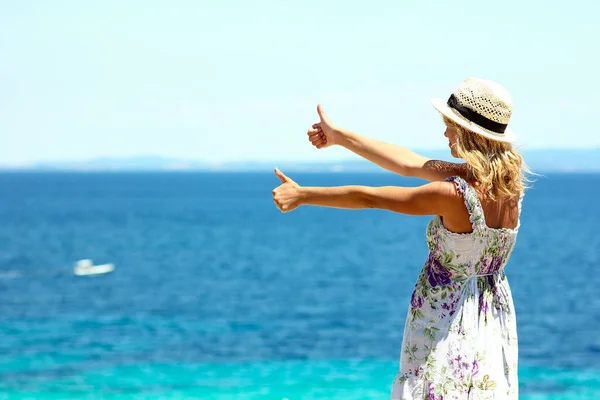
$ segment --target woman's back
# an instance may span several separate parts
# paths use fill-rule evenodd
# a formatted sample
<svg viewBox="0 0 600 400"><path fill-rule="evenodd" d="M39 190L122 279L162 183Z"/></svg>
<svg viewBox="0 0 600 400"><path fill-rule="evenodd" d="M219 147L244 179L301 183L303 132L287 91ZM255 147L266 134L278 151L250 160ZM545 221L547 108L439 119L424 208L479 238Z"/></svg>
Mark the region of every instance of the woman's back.
<svg viewBox="0 0 600 400"><path fill-rule="evenodd" d="M516 229L519 223L520 203L522 196L519 196L507 199L492 199L489 194L479 192L477 183L470 183L460 177L469 188L469 191L473 191L476 194L478 205L482 210L485 226L491 229ZM458 233L468 233L472 231L472 226L470 222L470 215L467 209L462 205L462 201L458 201L459 205L456 211L443 218L444 225L448 230ZM463 195L460 191L460 188L453 188L456 194L457 200L462 200ZM446 180L450 180L454 181L455 176Z"/></svg>
<svg viewBox="0 0 600 400"><path fill-rule="evenodd" d="M477 193L485 216L486 225L490 228L497 229L514 229L518 226L520 210L519 202L521 197L517 197L510 199L496 201L489 199L489 197Z"/></svg>

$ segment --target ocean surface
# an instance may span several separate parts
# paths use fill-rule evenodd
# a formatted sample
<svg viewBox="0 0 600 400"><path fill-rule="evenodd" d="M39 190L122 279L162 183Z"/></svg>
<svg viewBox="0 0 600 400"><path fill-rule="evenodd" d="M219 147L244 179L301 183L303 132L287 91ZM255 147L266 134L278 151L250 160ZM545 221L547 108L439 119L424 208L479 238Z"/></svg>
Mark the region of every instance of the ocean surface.
<svg viewBox="0 0 600 400"><path fill-rule="evenodd" d="M0 399L292 399L387 399L398 367L403 326L412 288L426 258L425 228L430 217L410 217L377 210L353 211L304 207L287 214L280 213L272 202L271 191L279 182L271 173L4 173L0 175ZM520 347L519 370L521 399L598 399L600 390L600 174L553 174L540 177L525 197L519 240L506 270L516 306ZM385 173L288 174L304 185L415 185L419 182ZM98 264L115 263L115 272L99 276L74 276L73 262L88 257Z"/></svg>

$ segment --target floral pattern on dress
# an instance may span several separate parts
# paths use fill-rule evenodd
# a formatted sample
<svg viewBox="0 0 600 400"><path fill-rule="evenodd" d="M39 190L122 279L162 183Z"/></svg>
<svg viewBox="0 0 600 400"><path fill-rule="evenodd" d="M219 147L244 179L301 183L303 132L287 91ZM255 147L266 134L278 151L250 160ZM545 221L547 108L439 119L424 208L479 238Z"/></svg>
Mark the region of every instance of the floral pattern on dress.
<svg viewBox="0 0 600 400"><path fill-rule="evenodd" d="M409 304L403 339L399 371L393 383L391 399L445 400L460 399L518 399L517 360L518 352L515 313L509 285L504 270L514 248L519 226L514 229L492 229L487 227L482 206L474 189L462 178L455 176L446 180L454 183L462 196L470 216L473 232L463 234L453 233L444 227L441 217L437 216L429 223L426 234L429 254L415 285ZM519 214L522 208L519 200Z"/></svg>

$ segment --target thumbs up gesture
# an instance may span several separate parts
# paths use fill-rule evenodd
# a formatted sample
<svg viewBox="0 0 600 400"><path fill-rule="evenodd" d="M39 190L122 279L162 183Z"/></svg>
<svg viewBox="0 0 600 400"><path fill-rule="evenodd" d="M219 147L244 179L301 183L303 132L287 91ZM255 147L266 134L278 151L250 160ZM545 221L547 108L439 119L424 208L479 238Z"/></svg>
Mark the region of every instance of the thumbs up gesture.
<svg viewBox="0 0 600 400"><path fill-rule="evenodd" d="M291 211L300 206L301 188L297 183L290 178L284 175L277 167L275 170L275 175L281 180L281 185L274 189L272 193L274 202L279 210L285 213Z"/></svg>
<svg viewBox="0 0 600 400"><path fill-rule="evenodd" d="M332 124L323 109L320 103L317 107L317 111L320 121L312 125L307 132L310 141L314 147L318 149L325 148L335 144L339 144L340 131L336 126Z"/></svg>

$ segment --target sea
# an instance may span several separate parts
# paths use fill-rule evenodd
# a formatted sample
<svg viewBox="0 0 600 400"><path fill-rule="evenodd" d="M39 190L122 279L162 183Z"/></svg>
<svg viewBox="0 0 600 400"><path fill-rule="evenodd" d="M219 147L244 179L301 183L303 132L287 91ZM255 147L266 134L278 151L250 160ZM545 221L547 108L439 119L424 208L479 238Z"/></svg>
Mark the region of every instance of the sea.
<svg viewBox="0 0 600 400"><path fill-rule="evenodd" d="M427 255L425 229L430 217L412 217L379 210L349 210L302 207L285 215L276 209L270 192L280 183L271 172L4 172L0 174L0 399L211 399L216 400L387 399L398 368L402 333L411 291ZM519 239L506 269L516 307L519 342L520 399L600 399L600 174L551 173L538 175L524 199ZM288 173L300 185L419 185L419 181L386 173ZM89 258L96 264L114 263L115 271L103 275L75 276L74 262Z"/></svg>

